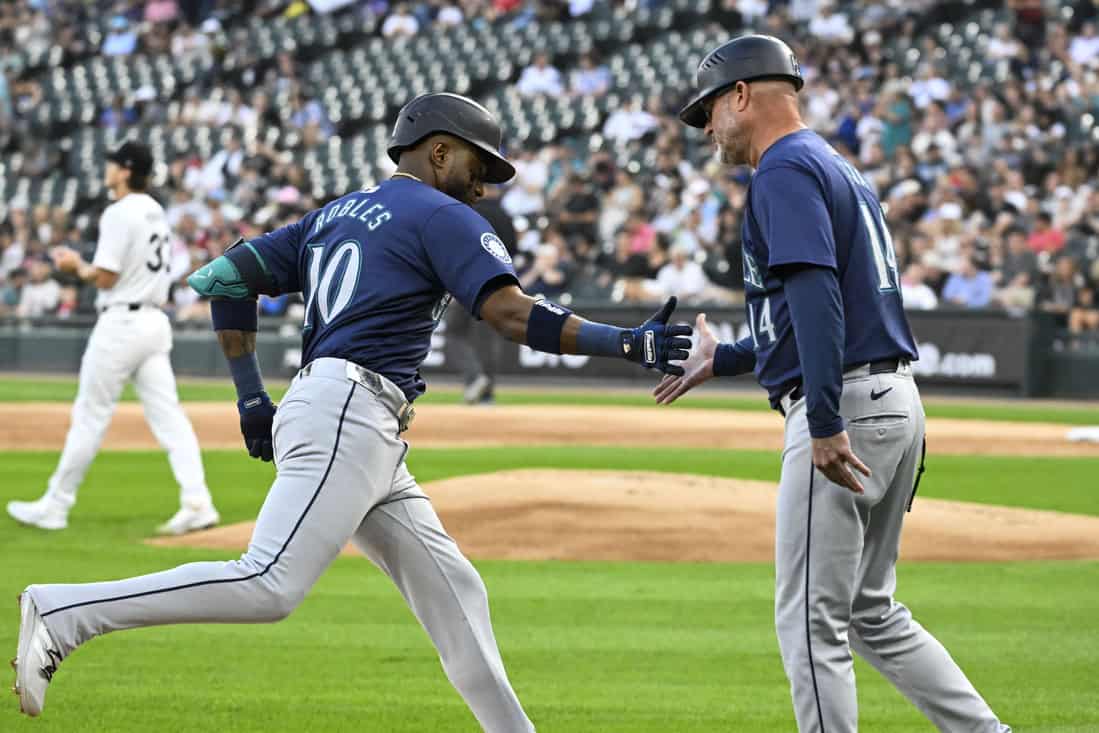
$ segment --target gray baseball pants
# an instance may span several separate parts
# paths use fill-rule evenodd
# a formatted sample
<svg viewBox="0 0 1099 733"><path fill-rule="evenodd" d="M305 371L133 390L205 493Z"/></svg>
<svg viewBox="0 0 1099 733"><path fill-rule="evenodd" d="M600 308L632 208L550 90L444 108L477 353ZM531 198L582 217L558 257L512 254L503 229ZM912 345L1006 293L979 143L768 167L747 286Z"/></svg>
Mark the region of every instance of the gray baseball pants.
<svg viewBox="0 0 1099 733"><path fill-rule="evenodd" d="M444 529L432 506L404 464L406 445L399 437L398 414L406 400L394 384L343 360L324 358L313 361L294 381L277 411L273 433L278 474L262 507L248 551L237 561L191 563L163 572L113 582L31 586L29 593L63 656L95 636L122 629L181 623L250 623L279 621L290 614L349 540L392 579L437 648L446 674L486 732L525 733L534 730L509 682L492 630L486 590L481 578Z"/></svg>
<svg viewBox="0 0 1099 733"><path fill-rule="evenodd" d="M775 622L785 670L790 682L796 719L800 733L855 733L858 718L852 650L869 661L943 733L1010 733L1010 728L1001 723L942 645L915 620L905 606L894 599L900 533L922 454L925 418L920 396L906 363L895 372L871 374L868 365L845 373L840 409L855 454L873 471L870 478L857 474L866 492L860 496L831 482L813 467L811 443L804 398L791 404L788 396L782 402L786 414L785 445L776 519L776 579Z"/></svg>

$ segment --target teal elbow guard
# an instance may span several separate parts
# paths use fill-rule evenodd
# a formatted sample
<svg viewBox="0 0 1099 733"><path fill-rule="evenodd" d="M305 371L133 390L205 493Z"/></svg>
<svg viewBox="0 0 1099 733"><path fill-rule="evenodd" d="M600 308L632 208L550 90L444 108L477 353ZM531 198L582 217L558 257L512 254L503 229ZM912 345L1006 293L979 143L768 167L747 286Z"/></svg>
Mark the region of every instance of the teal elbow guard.
<svg viewBox="0 0 1099 733"><path fill-rule="evenodd" d="M253 292L231 260L224 256L220 256L194 272L187 279L188 283L198 294L209 297L217 297L233 299L247 299L253 297Z"/></svg>

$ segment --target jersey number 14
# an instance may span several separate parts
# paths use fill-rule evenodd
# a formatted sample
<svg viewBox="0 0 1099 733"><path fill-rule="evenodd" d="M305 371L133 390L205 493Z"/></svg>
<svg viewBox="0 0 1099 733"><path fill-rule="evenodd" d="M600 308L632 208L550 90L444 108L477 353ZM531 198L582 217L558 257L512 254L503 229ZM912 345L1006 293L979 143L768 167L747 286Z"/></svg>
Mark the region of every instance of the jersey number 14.
<svg viewBox="0 0 1099 733"><path fill-rule="evenodd" d="M871 211L871 207L865 202L860 202L859 206L863 222L865 224L878 276L879 291L896 291L899 281L898 268L892 239L883 217L880 207L875 207L876 213Z"/></svg>
<svg viewBox="0 0 1099 733"><path fill-rule="evenodd" d="M769 296L760 301L758 320L754 302L748 302L748 325L755 349L759 350L761 338L766 334L769 345L776 342L776 333L771 313L770 297Z"/></svg>

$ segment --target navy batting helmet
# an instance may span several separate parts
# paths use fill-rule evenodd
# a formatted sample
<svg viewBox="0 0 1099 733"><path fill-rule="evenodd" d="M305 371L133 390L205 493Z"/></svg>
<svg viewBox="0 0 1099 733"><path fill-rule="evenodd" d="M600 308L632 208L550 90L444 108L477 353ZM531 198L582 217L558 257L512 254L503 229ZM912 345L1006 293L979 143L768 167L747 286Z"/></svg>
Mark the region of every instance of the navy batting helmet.
<svg viewBox="0 0 1099 733"><path fill-rule="evenodd" d="M392 133L387 150L389 157L397 164L403 151L415 145L431 134L445 133L458 137L481 151L487 164L486 183L504 183L515 175L515 167L500 154L502 131L497 121L489 111L472 99L452 93L430 93L419 96L407 103L401 110Z"/></svg>
<svg viewBox="0 0 1099 733"><path fill-rule="evenodd" d="M766 79L784 79L792 82L796 90L800 90L804 82L796 56L788 45L776 37L765 35L744 35L727 42L710 52L699 65L696 76L697 95L681 110L679 117L687 125L699 128L705 127L707 118L704 108L706 101L732 87L738 82Z"/></svg>

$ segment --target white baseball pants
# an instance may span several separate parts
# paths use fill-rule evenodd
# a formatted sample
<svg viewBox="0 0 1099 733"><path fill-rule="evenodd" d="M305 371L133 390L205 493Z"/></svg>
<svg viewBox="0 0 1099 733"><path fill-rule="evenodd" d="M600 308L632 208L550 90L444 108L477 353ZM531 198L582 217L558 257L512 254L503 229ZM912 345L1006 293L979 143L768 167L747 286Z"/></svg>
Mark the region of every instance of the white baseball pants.
<svg viewBox="0 0 1099 733"><path fill-rule="evenodd" d="M167 453L174 476L181 488L180 505L200 506L212 502L206 483L197 439L188 419L180 406L169 356L172 346L172 330L167 314L156 308L146 307L131 312L125 305L107 309L101 314L92 332L81 361L78 394L73 406L71 422L59 463L49 481L47 494L68 508L75 503L78 489L102 442L125 383L132 378L152 433Z"/></svg>

